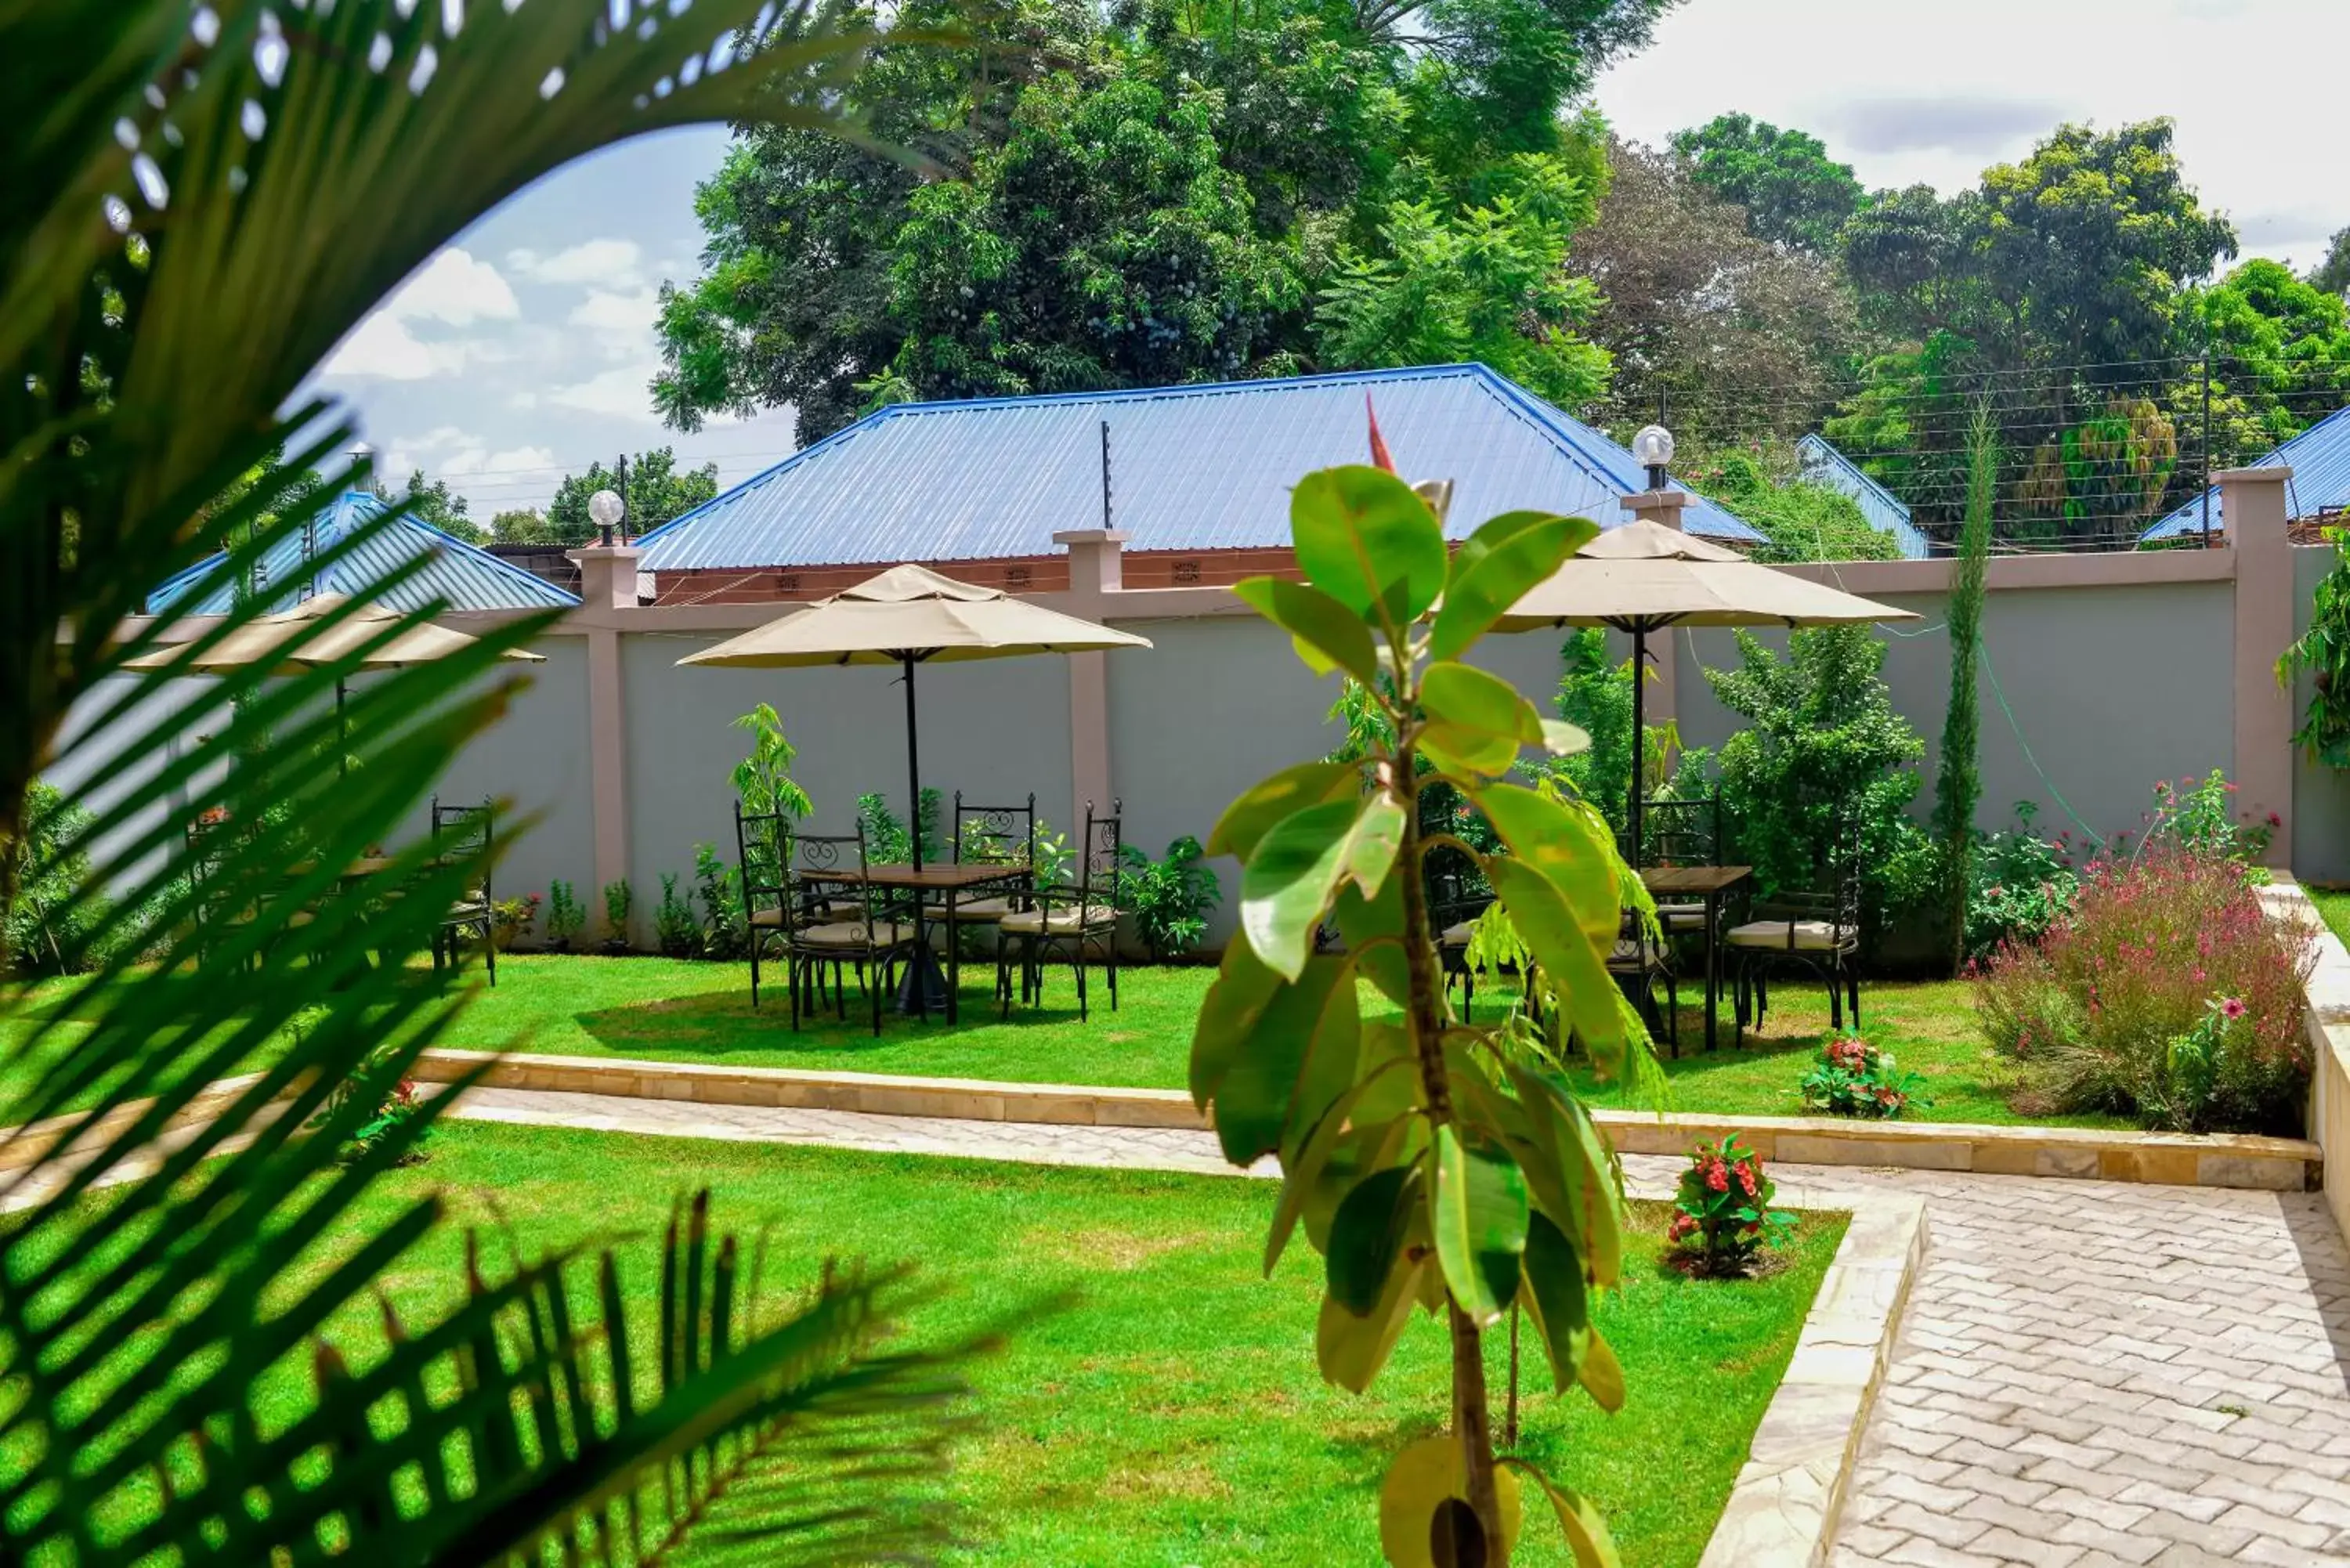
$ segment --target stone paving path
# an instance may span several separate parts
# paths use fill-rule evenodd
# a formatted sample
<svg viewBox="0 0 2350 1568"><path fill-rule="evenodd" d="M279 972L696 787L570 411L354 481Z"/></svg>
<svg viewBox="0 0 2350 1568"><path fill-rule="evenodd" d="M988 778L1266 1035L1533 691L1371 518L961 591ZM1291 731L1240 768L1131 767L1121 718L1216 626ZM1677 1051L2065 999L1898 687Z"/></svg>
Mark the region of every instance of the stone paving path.
<svg viewBox="0 0 2350 1568"><path fill-rule="evenodd" d="M1832 1208L1839 1194L1893 1188L1928 1199L1929 1254L1905 1316L1900 1345L1864 1443L1830 1568L2189 1568L2215 1563L2286 1568L2350 1568L2350 1258L2317 1197L1927 1172L1779 1166L1781 1202ZM1209 1134L898 1117L479 1089L456 1114L484 1119L1055 1163L1227 1172ZM1679 1161L1635 1156L1625 1162L1635 1192L1654 1197L1669 1189Z"/></svg>

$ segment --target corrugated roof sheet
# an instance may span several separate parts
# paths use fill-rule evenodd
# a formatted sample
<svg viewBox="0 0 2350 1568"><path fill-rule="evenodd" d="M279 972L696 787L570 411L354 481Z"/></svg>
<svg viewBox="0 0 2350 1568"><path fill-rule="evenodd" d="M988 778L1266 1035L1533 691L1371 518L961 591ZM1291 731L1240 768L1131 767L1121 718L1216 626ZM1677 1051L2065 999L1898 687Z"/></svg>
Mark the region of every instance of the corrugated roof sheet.
<svg viewBox="0 0 2350 1568"><path fill-rule="evenodd" d="M1928 538L1911 521L1911 509L1822 436L1815 433L1799 439L1796 447L1801 478L1840 492L1855 501L1871 525L1892 535L1904 558L1924 558L1930 554Z"/></svg>
<svg viewBox="0 0 2350 1568"><path fill-rule="evenodd" d="M1628 452L1482 366L1471 364L1157 389L899 405L859 421L642 537L642 566L649 571L962 560L1053 555L1055 532L1103 525L1102 421L1109 425L1112 526L1128 534L1128 550L1196 550L1286 545L1290 487L1317 467L1367 461L1364 398L1371 397L1387 443L1406 477L1457 479L1449 531L1461 537L1495 513L1523 507L1585 514L1610 527L1623 521L1619 500L1647 483ZM1759 536L1720 506L1701 501L1684 514L1690 531L1743 542Z"/></svg>
<svg viewBox="0 0 2350 1568"><path fill-rule="evenodd" d="M2287 485L2288 519L2304 518L2350 505L2350 407L2337 410L2249 466L2290 465L2294 472ZM2140 536L2145 541L2199 534L2203 526L2203 501L2200 493L2147 529ZM2224 527L2219 486L2210 486L2210 526L2215 533Z"/></svg>
<svg viewBox="0 0 2350 1568"><path fill-rule="evenodd" d="M438 600L460 611L577 607L577 597L412 517L402 516L348 555L317 570L315 590L369 599L396 610L421 609ZM310 579L303 538L296 534L274 545L262 562L265 583L291 604ZM367 491L348 491L319 518L315 532L321 550L386 510L386 503ZM176 575L149 596L148 609L151 614L174 602L218 566L216 555ZM431 556L428 566L386 591L374 589L385 574L421 555ZM233 594L222 587L194 607L194 614L215 615L228 611Z"/></svg>

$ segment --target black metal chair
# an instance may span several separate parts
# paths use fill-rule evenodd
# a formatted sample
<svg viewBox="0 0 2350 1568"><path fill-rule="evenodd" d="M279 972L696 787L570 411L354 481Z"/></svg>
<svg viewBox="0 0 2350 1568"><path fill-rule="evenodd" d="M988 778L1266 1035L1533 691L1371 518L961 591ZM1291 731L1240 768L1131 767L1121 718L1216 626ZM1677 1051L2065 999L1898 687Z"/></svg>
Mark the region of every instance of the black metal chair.
<svg viewBox="0 0 2350 1568"><path fill-rule="evenodd" d="M1074 973L1081 1022L1090 1016L1085 960L1089 950L1101 958L1106 969L1112 1011L1118 1009L1117 928L1121 913L1122 803L1114 800L1109 815L1097 816L1092 802L1087 803L1084 831L1076 850L1077 879L1074 885L1035 888L1027 897L1029 907L998 918L997 988L1003 1016L1008 1018L1012 1003L1011 959L1014 944L1018 947L1021 1002L1042 1003L1045 964L1057 953L1067 961Z"/></svg>
<svg viewBox="0 0 2350 1568"><path fill-rule="evenodd" d="M1721 796L1719 790L1695 799L1657 798L1644 802L1646 852L1638 863L1642 867L1711 867L1721 865L1723 836ZM1706 906L1701 902L1659 904L1659 924L1669 936L1703 932Z"/></svg>
<svg viewBox="0 0 2350 1568"><path fill-rule="evenodd" d="M847 1017L840 966L855 962L868 992L873 1034L880 1035L882 999L893 988L897 961L910 957L916 940L914 923L898 919L895 908L884 909L870 884L864 880L868 864L863 827L847 836L785 833L783 863L785 872L784 930L792 997L792 1028L797 1031L805 1000L807 1012L814 1013L823 965L832 964L837 1017ZM858 877L855 916L841 918L846 900L838 882L821 874L844 868L852 854Z"/></svg>
<svg viewBox="0 0 2350 1568"><path fill-rule="evenodd" d="M183 829L190 855L189 870L199 960L208 959L213 948L234 930L253 924L278 902L264 891L231 886L224 868L231 857L232 824L225 816L192 822ZM309 923L314 916L307 909L286 909L278 924L288 930ZM250 961L256 966L262 961L263 952L257 949Z"/></svg>
<svg viewBox="0 0 2350 1568"><path fill-rule="evenodd" d="M1618 938L1606 962L1608 972L1638 1009L1653 1035L1660 1033L1668 1038L1673 1056L1678 1057L1678 974L1669 948L1662 936L1653 936L1634 911L1626 910L1620 925ZM1660 988L1665 995L1660 1012L1656 993Z"/></svg>
<svg viewBox="0 0 2350 1568"><path fill-rule="evenodd" d="M1854 1028L1861 1023L1858 959L1863 915L1861 847L1856 826L1846 826L1836 830L1822 863L1818 890L1781 891L1755 904L1751 920L1729 929L1723 940L1733 967L1737 1041L1741 1041L1751 1012L1755 1029L1762 1028L1770 978L1775 972L1799 970L1823 981L1827 987L1833 1030L1843 1030L1847 999Z"/></svg>
<svg viewBox="0 0 2350 1568"><path fill-rule="evenodd" d="M1024 804L1014 805L966 805L959 789L953 796L953 836L951 854L954 864L977 863L1003 866L1009 873L1030 873L1035 866L1036 832L1035 797L1032 792ZM956 926L993 924L1028 907L1021 895L1008 892L955 903L951 916Z"/></svg>
<svg viewBox="0 0 2350 1568"><path fill-rule="evenodd" d="M462 938L468 932L477 933L484 951L490 986L494 989L496 963L492 866L494 845L493 802L444 806L435 795L430 805L431 832L435 856L444 864L467 863L477 868L477 877L442 916L432 940L433 967L456 963Z"/></svg>
<svg viewBox="0 0 2350 1568"><path fill-rule="evenodd" d="M739 797L734 803L739 876L745 914L753 1009L759 1006L762 962L770 943L784 951L793 925L786 870L791 851L792 822L781 812L745 815Z"/></svg>
<svg viewBox="0 0 2350 1568"><path fill-rule="evenodd" d="M1476 975L1467 958L1471 937L1477 921L1496 899L1491 890L1469 891L1463 875L1449 870L1428 877L1430 923L1436 931L1440 972L1448 993L1457 982L1461 990L1461 1005L1462 1021L1471 1019Z"/></svg>

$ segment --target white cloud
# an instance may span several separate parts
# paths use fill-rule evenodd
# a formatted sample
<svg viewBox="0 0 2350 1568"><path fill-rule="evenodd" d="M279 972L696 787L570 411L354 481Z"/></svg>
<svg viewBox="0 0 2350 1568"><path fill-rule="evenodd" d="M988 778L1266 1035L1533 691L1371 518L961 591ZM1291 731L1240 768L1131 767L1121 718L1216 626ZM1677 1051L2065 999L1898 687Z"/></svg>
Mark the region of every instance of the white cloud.
<svg viewBox="0 0 2350 1568"><path fill-rule="evenodd" d="M494 265L454 246L441 250L383 306L383 313L402 319L432 319L453 326L466 326L481 320L518 318L520 309L513 291Z"/></svg>
<svg viewBox="0 0 2350 1568"><path fill-rule="evenodd" d="M510 250L505 262L516 274L536 283L553 285L596 285L622 289L638 286L643 279L642 249L634 240L598 237L545 256L528 249Z"/></svg>
<svg viewBox="0 0 2350 1568"><path fill-rule="evenodd" d="M649 288L626 295L593 288L567 317L568 323L599 335L598 346L608 358L641 360L654 352L654 334L660 308L658 292Z"/></svg>
<svg viewBox="0 0 2350 1568"><path fill-rule="evenodd" d="M366 317L337 348L320 369L325 377L371 378L405 381L423 379L461 371L478 346L466 341L428 342L417 337L406 322L381 309Z"/></svg>
<svg viewBox="0 0 2350 1568"><path fill-rule="evenodd" d="M659 367L641 361L605 371L579 382L548 389L545 400L563 407L610 416L650 421L655 418L648 385Z"/></svg>

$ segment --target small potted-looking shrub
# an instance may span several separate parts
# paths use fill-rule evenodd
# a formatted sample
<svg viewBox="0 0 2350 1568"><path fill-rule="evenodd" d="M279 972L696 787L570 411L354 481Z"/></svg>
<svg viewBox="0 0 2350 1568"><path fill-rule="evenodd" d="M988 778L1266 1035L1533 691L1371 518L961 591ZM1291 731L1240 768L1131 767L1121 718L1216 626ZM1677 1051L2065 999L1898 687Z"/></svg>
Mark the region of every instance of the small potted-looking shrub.
<svg viewBox="0 0 2350 1568"><path fill-rule="evenodd" d="M1919 1093L1924 1082L1917 1073L1898 1071L1894 1055L1856 1034L1848 1033L1827 1041L1800 1086L1806 1110L1860 1119L1897 1119L1912 1102L1929 1104Z"/></svg>
<svg viewBox="0 0 2350 1568"><path fill-rule="evenodd" d="M579 905L571 883L558 878L550 881L544 923L548 950L556 952L568 952L576 937L586 924L586 910Z"/></svg>
<svg viewBox="0 0 2350 1568"><path fill-rule="evenodd" d="M528 930L542 903L541 896L535 892L496 901L491 905L491 935L500 951L506 950Z"/></svg>
<svg viewBox="0 0 2350 1568"><path fill-rule="evenodd" d="M1667 1239L1681 1252L1692 1272L1714 1278L1742 1278L1752 1272L1762 1251L1777 1244L1795 1223L1794 1216L1770 1207L1775 1189L1758 1156L1733 1135L1718 1144L1701 1142L1693 1149L1677 1191Z"/></svg>

